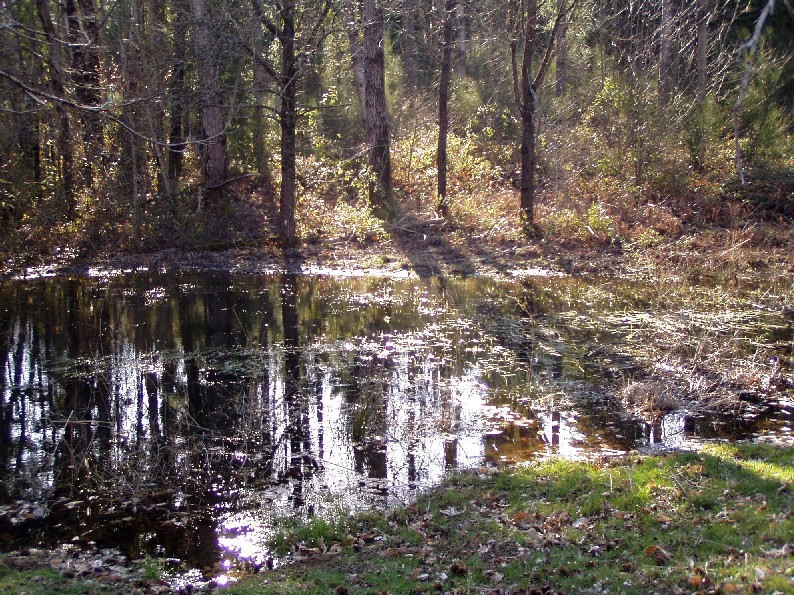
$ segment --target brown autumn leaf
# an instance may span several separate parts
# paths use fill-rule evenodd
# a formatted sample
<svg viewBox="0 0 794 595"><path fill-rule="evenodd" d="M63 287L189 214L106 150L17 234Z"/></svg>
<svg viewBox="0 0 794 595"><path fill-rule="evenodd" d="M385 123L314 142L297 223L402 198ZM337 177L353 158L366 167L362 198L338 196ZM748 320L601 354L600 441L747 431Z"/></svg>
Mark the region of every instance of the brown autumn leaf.
<svg viewBox="0 0 794 595"><path fill-rule="evenodd" d="M671 558L671 555L663 548L659 546L655 545L651 545L644 550L644 554L653 558L656 562L660 564Z"/></svg>

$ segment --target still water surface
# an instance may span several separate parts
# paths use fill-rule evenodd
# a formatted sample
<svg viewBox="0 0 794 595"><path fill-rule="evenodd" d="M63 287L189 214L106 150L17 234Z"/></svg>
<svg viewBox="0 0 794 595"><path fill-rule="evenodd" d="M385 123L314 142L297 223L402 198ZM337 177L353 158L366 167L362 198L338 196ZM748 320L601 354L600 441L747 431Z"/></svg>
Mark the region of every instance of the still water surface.
<svg viewBox="0 0 794 595"><path fill-rule="evenodd" d="M480 279L409 280L289 276L169 275L134 274L103 279L86 277L7 283L0 287L0 504L21 499L35 503L32 540L110 543L134 557L153 555L178 558L192 568L225 568L246 560L261 563L268 555L266 541L286 518L331 515L337 511L388 507L438 483L451 470L553 455L594 456L650 446L676 446L693 439L771 436L791 433L792 409L783 407L750 417L722 419L672 411L649 422L622 412L617 396L629 382L647 375L650 364L615 330L636 324L637 314L658 306L658 289L572 279L532 279L511 283ZM791 324L772 316L758 319L756 340L748 340L748 353L762 343L786 357L791 355Z"/></svg>

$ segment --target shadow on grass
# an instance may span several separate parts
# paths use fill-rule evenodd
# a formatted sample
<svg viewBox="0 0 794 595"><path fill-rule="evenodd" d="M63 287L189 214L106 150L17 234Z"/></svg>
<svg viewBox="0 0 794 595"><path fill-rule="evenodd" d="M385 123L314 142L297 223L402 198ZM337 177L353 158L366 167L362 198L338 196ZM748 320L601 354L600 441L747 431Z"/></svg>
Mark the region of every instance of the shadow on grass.
<svg viewBox="0 0 794 595"><path fill-rule="evenodd" d="M233 593L427 593L440 592L520 594L602 592L639 593L789 593L794 591L791 537L794 533L792 482L794 478L794 449L763 445L716 445L706 445L702 451L650 457L632 455L600 464L555 460L496 473L472 472L458 475L413 505L384 515L348 520L345 550L338 555L318 554L265 576L247 579L232 589Z"/></svg>

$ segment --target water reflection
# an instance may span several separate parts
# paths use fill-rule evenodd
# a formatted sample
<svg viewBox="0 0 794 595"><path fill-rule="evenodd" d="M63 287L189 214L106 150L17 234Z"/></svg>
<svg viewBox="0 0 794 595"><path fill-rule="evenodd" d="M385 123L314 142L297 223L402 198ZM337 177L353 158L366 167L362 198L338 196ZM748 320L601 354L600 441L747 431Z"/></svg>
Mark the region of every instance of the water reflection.
<svg viewBox="0 0 794 595"><path fill-rule="evenodd" d="M559 322L583 316L554 284L583 282L570 280L526 280L516 285L483 280L322 279L302 277L164 276L135 275L108 279L53 280L0 285L0 503L22 498L44 504L45 518L24 527L39 539L111 542L136 557L144 553L179 557L200 568L225 568L230 556L263 561L267 539L281 518L395 504L440 481L448 470L554 454L577 456L591 452L624 451L641 445L678 445L692 435L748 435L759 430L755 425L727 424L671 413L650 424L617 412L614 395L641 367L600 329L588 334ZM632 293L614 308L645 308L643 300Z"/></svg>

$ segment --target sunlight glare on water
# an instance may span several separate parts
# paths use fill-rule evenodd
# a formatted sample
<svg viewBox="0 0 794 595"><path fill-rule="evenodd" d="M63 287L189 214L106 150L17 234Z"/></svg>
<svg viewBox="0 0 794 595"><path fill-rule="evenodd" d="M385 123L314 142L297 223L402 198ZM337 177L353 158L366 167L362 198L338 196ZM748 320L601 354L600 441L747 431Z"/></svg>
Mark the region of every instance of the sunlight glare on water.
<svg viewBox="0 0 794 595"><path fill-rule="evenodd" d="M113 543L132 557L163 555L182 560L185 572L200 568L222 580L239 564L269 561L268 540L291 519L332 518L342 511L389 508L439 484L451 471L556 456L578 458L611 454L647 447L680 447L695 439L765 437L791 428L791 410L783 394L778 412L725 421L696 415L684 408L660 411L641 401L626 405L627 385L638 395L653 395L676 385L687 362L657 361L637 332L655 333L652 303L639 288L592 286L586 280L524 278L512 284L483 279L402 279L140 274L114 277L39 280L1 285L2 403L11 414L2 416L3 493L8 501L31 501L48 513L37 539ZM683 309L659 316L670 326L708 318ZM786 322L769 320L786 344ZM645 382L650 375L665 375L663 381Z"/></svg>

